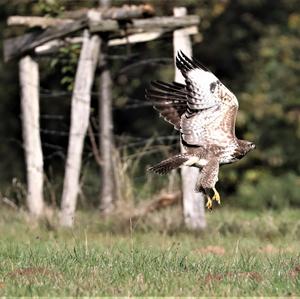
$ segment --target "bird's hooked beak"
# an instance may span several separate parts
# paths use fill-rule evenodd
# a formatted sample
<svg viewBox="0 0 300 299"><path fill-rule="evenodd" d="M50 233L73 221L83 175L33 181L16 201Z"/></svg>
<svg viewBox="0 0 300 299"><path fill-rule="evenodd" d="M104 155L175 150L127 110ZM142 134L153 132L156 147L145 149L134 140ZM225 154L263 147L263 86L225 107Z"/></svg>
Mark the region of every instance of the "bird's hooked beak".
<svg viewBox="0 0 300 299"><path fill-rule="evenodd" d="M253 143L250 144L251 149L255 149L256 147L257 146Z"/></svg>

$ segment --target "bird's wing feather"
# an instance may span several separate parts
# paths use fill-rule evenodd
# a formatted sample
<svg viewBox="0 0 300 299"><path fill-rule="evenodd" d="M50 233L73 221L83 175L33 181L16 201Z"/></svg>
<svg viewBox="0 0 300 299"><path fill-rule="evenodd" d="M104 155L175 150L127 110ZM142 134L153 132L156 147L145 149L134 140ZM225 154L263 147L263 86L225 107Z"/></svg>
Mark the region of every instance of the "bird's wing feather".
<svg viewBox="0 0 300 299"><path fill-rule="evenodd" d="M235 123L238 106L238 102L234 94L221 83L216 76L194 59L190 59L181 52L179 52L176 58L176 65L180 70L185 78L187 91L187 111L182 115L180 125L183 140L188 144L193 145L204 146L207 144L217 144L224 146L229 144L235 136Z"/></svg>
<svg viewBox="0 0 300 299"><path fill-rule="evenodd" d="M187 101L186 103L187 95L185 85L178 83L174 82L169 84L160 81L156 81L151 83L151 87L146 90L146 99L151 101L155 109L159 111L161 116L168 122L172 124L176 130L180 130L180 125L181 117L185 112L187 108Z"/></svg>

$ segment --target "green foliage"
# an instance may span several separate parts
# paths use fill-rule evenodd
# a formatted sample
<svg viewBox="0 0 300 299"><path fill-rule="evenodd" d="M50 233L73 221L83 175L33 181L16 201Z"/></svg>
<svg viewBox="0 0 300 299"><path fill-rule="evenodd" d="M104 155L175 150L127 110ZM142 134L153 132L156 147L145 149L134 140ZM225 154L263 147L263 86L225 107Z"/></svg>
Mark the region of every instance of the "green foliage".
<svg viewBox="0 0 300 299"><path fill-rule="evenodd" d="M48 17L57 17L61 15L64 12L65 8L61 0L38 0L38 2L36 5L35 9L41 14Z"/></svg>
<svg viewBox="0 0 300 299"><path fill-rule="evenodd" d="M245 174L244 182L239 185L235 198L238 204L239 205L244 208L259 209L263 208L280 209L290 206L300 206L300 201L299 190L300 184L299 177L292 173L283 174L277 177L269 174L264 173L264 172L257 176L256 171L250 171Z"/></svg>
<svg viewBox="0 0 300 299"><path fill-rule="evenodd" d="M245 122L252 123L251 128L255 132L259 150L256 158L261 160L262 163L267 164L269 169L274 169L274 173L283 172L288 168L298 172L300 171L300 161L298 153L298 148L300 144L300 123L299 118L295 118L294 113L299 105L300 91L299 87L300 63L297 58L300 54L300 43L299 39L295 34L294 25L290 25L288 21L281 27L273 25L265 29L266 33L261 39L257 47L257 55L254 63L249 66L248 70L252 73L253 77L246 86L245 92L241 94L241 101L246 109L249 109L252 113L247 114ZM295 12L289 16L289 19L296 19Z"/></svg>
<svg viewBox="0 0 300 299"><path fill-rule="evenodd" d="M52 59L51 58L50 67L53 69L59 72L60 72L60 76L62 77L60 81L61 85L69 91L72 91L74 86L75 75L76 71L81 48L80 44L70 44L60 48L56 57Z"/></svg>

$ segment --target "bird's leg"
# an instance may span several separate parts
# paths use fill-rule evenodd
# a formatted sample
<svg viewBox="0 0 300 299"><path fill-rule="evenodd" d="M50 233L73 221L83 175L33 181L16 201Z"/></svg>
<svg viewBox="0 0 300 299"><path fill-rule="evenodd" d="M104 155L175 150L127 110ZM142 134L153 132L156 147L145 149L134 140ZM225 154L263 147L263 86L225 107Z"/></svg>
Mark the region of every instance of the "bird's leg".
<svg viewBox="0 0 300 299"><path fill-rule="evenodd" d="M221 200L220 195L216 189L217 188L213 187L214 194L212 198L212 200L213 200L217 201L219 205L221 204Z"/></svg>
<svg viewBox="0 0 300 299"><path fill-rule="evenodd" d="M218 180L219 166L219 159L215 158L213 159L208 160L207 164L205 164L200 173L197 184L197 188L199 185L201 189L204 189L207 198L207 202L206 207L210 209L212 208L214 200L218 202L220 205L220 196L216 189L215 190L215 185ZM213 189L214 194L211 198L209 194L211 192L212 192Z"/></svg>
<svg viewBox="0 0 300 299"><path fill-rule="evenodd" d="M207 188L202 188L202 192L203 190L205 194L207 199L206 206L207 209L211 210L213 206L213 201L209 194L209 189Z"/></svg>
<svg viewBox="0 0 300 299"><path fill-rule="evenodd" d="M213 205L213 202L211 198L207 193L206 195L207 199L206 206L209 210L211 210Z"/></svg>

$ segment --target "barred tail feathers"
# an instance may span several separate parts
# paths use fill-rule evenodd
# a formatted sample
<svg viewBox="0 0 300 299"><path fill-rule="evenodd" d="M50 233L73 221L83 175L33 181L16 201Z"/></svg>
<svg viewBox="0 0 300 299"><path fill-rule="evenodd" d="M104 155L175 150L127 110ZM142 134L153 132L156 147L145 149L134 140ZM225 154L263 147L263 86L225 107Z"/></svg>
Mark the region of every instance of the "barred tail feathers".
<svg viewBox="0 0 300 299"><path fill-rule="evenodd" d="M162 161L159 163L149 168L148 171L151 171L162 175L168 173L174 169L175 169L181 166L187 161L189 160L189 156L184 154L181 154L177 155Z"/></svg>

